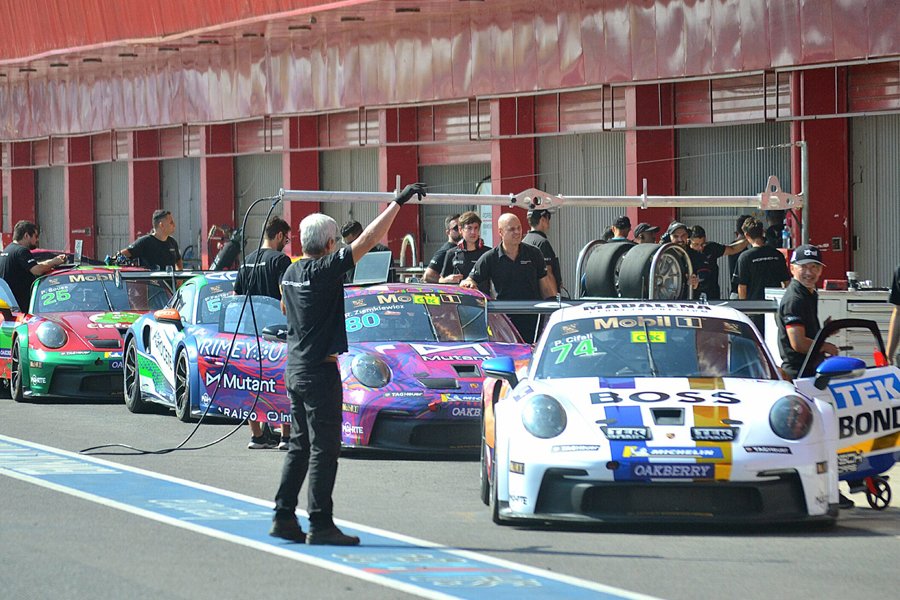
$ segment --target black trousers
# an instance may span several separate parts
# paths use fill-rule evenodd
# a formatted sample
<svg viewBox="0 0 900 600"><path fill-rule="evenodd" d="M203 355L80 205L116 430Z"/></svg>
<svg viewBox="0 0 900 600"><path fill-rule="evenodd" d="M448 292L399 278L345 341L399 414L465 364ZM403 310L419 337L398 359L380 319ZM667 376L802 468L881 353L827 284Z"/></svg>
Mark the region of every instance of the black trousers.
<svg viewBox="0 0 900 600"><path fill-rule="evenodd" d="M291 402L292 420L289 448L284 462L280 484L275 499L275 519L293 518L303 482L309 475L307 510L310 515L310 529L321 529L333 526L333 504L332 497L341 445L342 403L342 385L337 363L325 362L304 373L289 375L287 383L287 393Z"/></svg>

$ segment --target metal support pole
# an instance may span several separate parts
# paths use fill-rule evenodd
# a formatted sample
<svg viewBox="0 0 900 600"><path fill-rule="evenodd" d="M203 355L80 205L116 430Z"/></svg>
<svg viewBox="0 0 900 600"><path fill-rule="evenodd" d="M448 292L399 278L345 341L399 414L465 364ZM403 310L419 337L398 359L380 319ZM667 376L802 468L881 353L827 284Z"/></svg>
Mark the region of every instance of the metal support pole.
<svg viewBox="0 0 900 600"><path fill-rule="evenodd" d="M801 222L801 243L805 244L809 243L809 222L810 216L809 193L809 178L808 149L807 144L804 139L796 142L800 149L801 167L801 190L799 195L803 197L803 202Z"/></svg>

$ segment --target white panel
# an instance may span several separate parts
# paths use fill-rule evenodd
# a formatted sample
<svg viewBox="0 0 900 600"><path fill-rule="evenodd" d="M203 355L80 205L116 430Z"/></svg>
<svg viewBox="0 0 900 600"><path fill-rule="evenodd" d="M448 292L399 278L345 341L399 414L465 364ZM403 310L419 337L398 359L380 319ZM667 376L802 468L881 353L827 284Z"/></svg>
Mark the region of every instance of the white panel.
<svg viewBox="0 0 900 600"><path fill-rule="evenodd" d="M479 182L490 176L490 163L485 163L443 166L426 166L419 168L420 180L428 185L428 192L454 194L475 194ZM435 205L423 204L421 208L424 231L424 249L419 249L418 260L426 265L438 248L447 240L444 225L445 218L450 215L476 209L475 205Z"/></svg>
<svg viewBox="0 0 900 600"><path fill-rule="evenodd" d="M853 268L861 280L871 280L876 287L887 287L891 284L893 272L900 263L900 238L896 235L900 222L900 114L855 118L851 120L852 157L851 196L853 209L853 233L854 239Z"/></svg>
<svg viewBox="0 0 900 600"><path fill-rule="evenodd" d="M65 251L68 243L68 225L65 218L64 166L37 169L37 223L40 228L40 244L42 248Z"/></svg>
<svg viewBox="0 0 900 600"><path fill-rule="evenodd" d="M176 224L176 231L173 237L177 240L186 265L190 265L192 260L198 259L201 240L207 238L201 231L200 208L200 158L180 158L160 161L160 179L162 202L162 208L171 212Z"/></svg>
<svg viewBox="0 0 900 600"><path fill-rule="evenodd" d="M620 132L596 133L538 138L538 166L537 187L549 193L568 195L625 195L625 134ZM584 208L564 207L552 217L549 238L560 260L563 285L572 294L577 293L574 284L577 258L580 251L587 243L600 237L603 232L620 215L625 213L623 208Z"/></svg>
<svg viewBox="0 0 900 600"><path fill-rule="evenodd" d="M752 195L763 191L769 175L776 175L784 191L791 191L790 152L789 148L772 148L790 142L790 125L786 123L763 123L757 124L677 130L677 174L679 195ZM707 240L727 244L735 239L734 233L737 217L744 213L753 215L765 223L764 211L730 208L683 208L678 211L678 219L689 226L700 225L706 230ZM724 296L730 288L730 274L727 267L727 257L719 260L720 286Z"/></svg>
<svg viewBox="0 0 900 600"><path fill-rule="evenodd" d="M283 171L282 154L274 154L239 156L235 157L235 191L237 198L236 225L241 226L249 208L253 203L261 198L276 196L283 185ZM259 245L271 202L265 201L256 205L248 216L244 232L245 246L244 250L246 254L255 251ZM272 215L283 216L283 207L279 202Z"/></svg>
<svg viewBox="0 0 900 600"><path fill-rule="evenodd" d="M322 152L320 165L321 189L329 191L379 191L378 178L378 149L346 149ZM322 211L335 219L339 228L348 221L355 220L366 226L379 214L378 203L358 203L323 203Z"/></svg>
<svg viewBox="0 0 900 600"><path fill-rule="evenodd" d="M102 259L107 255L111 256L131 243L129 228L128 173L128 165L124 161L95 164L94 171L95 214L97 249L97 258ZM144 233L149 232L153 225L149 223L139 229Z"/></svg>

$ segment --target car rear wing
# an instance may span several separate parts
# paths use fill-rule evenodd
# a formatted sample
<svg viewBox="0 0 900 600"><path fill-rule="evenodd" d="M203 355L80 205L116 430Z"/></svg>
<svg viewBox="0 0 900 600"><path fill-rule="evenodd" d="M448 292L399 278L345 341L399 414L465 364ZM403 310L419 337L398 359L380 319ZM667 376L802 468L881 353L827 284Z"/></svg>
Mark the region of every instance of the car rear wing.
<svg viewBox="0 0 900 600"><path fill-rule="evenodd" d="M590 304L600 304L644 302L658 304L682 304L695 301L673 300L646 300L623 298L589 298L569 299L562 298L555 300L504 300L488 300L487 311L508 314L550 314L562 308ZM755 314L776 313L778 304L773 300L713 300L706 303L712 306L722 306L732 308L746 314Z"/></svg>
<svg viewBox="0 0 900 600"><path fill-rule="evenodd" d="M180 284L193 277L200 275L204 275L208 277L219 277L226 280L233 281L235 271L205 270L200 270L162 271L158 270L152 271L124 271L115 269L116 277L123 280L140 281L156 281L165 283L173 294Z"/></svg>

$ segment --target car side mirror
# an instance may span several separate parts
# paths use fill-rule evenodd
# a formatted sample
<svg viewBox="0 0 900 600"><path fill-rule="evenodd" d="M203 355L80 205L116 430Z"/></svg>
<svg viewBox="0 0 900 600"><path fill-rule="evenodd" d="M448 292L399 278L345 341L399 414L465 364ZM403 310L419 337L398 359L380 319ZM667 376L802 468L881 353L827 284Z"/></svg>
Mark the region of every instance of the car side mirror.
<svg viewBox="0 0 900 600"><path fill-rule="evenodd" d="M1 314L4 321L13 321L14 319L10 305L4 300L0 298L0 316Z"/></svg>
<svg viewBox="0 0 900 600"><path fill-rule="evenodd" d="M184 326L182 322L180 314L178 310L173 308L164 308L166 309L161 309L154 312L154 318L160 323L170 324L175 326L178 331L183 330Z"/></svg>
<svg viewBox="0 0 900 600"><path fill-rule="evenodd" d="M817 367L814 385L816 389L823 390L827 387L831 380L858 377L864 374L866 367L865 362L858 358L846 356L836 356L828 358Z"/></svg>
<svg viewBox="0 0 900 600"><path fill-rule="evenodd" d="M482 369L486 375L508 382L511 388L517 387L518 379L515 370L515 366L513 360L509 357L499 357L486 360L482 362Z"/></svg>
<svg viewBox="0 0 900 600"><path fill-rule="evenodd" d="M287 324L277 324L275 325L267 325L262 331L262 336L266 341L275 342L285 342L287 334Z"/></svg>

